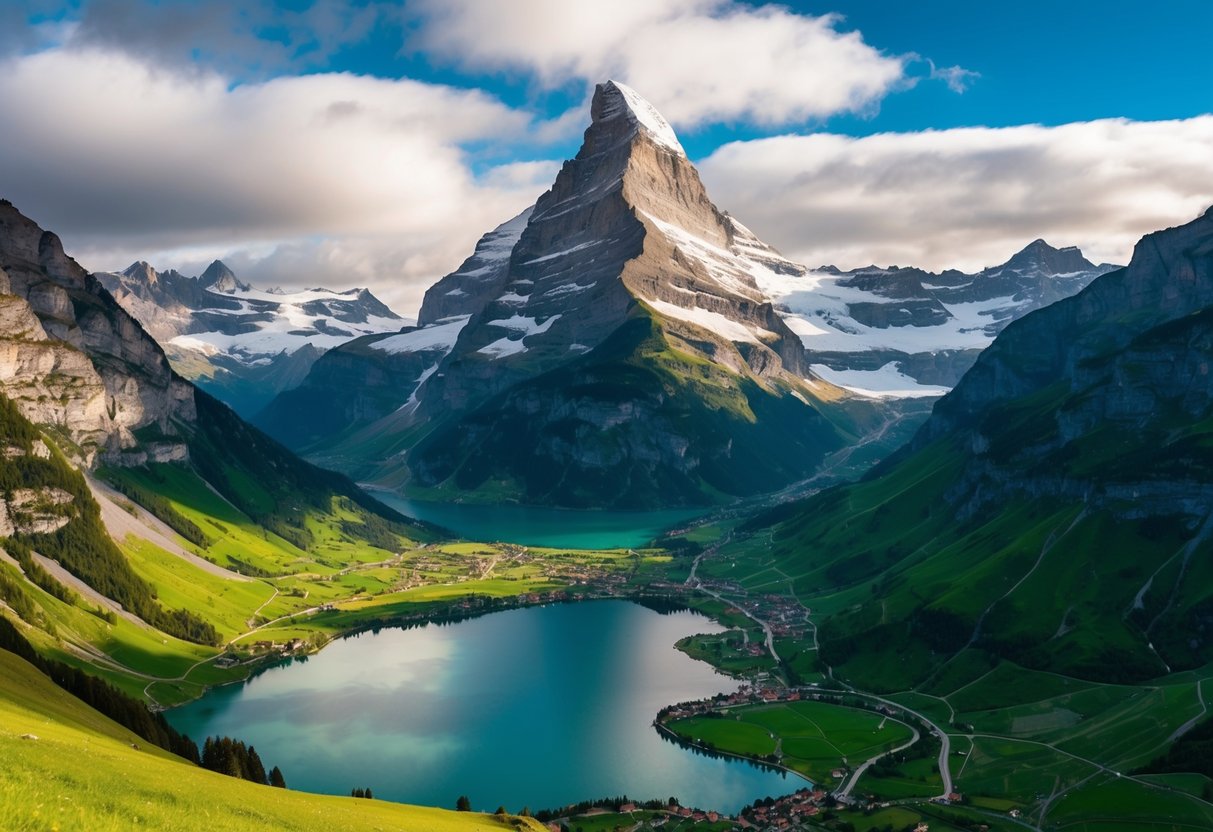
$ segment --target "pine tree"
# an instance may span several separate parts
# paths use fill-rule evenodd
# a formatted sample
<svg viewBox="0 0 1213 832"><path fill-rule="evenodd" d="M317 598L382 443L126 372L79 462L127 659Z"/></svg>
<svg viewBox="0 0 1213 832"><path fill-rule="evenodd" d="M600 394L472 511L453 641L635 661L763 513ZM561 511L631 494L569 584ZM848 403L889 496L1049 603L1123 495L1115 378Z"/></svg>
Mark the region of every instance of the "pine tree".
<svg viewBox="0 0 1213 832"><path fill-rule="evenodd" d="M466 795L462 795L457 799L456 806L456 811L469 812L471 811L470 799Z"/></svg>
<svg viewBox="0 0 1213 832"><path fill-rule="evenodd" d="M247 779L260 784L268 784L268 779L262 762L254 747L249 745L247 755L248 759L247 768Z"/></svg>
<svg viewBox="0 0 1213 832"><path fill-rule="evenodd" d="M284 777L279 767L274 766L269 773L269 783L271 786L284 789L287 788Z"/></svg>

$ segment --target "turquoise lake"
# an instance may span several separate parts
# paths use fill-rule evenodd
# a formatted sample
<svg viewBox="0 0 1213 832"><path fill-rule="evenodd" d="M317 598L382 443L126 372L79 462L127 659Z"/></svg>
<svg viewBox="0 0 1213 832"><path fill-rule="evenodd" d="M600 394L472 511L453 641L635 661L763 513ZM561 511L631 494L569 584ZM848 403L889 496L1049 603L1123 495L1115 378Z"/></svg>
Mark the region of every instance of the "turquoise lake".
<svg viewBox="0 0 1213 832"><path fill-rule="evenodd" d="M663 615L628 601L598 601L511 610L451 624L365 633L338 641L308 659L271 668L243 684L218 688L196 702L165 713L173 725L198 740L217 734L238 737L254 745L267 766L280 765L290 788L345 795L354 787L370 787L378 798L452 808L458 796L467 794L476 810L558 807L585 799L626 795L634 799L678 797L683 804L732 812L757 799L798 789L806 782L741 760L705 757L663 740L651 723L661 706L736 689L737 682L673 649L681 636L721 630L715 623L691 611Z"/></svg>
<svg viewBox="0 0 1213 832"><path fill-rule="evenodd" d="M664 532L707 513L708 509L683 509L652 511L597 511L567 510L507 504L491 505L427 502L407 499L393 492L375 489L368 492L378 500L408 516L441 526L468 540L484 542L506 542L530 546L591 549L632 548L643 546Z"/></svg>

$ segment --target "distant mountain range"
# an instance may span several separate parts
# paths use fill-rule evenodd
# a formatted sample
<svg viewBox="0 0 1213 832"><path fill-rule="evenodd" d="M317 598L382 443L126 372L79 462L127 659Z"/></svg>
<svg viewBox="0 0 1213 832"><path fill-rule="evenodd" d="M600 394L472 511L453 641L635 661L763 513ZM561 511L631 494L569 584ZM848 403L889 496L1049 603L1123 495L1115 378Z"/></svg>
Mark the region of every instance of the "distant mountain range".
<svg viewBox="0 0 1213 832"><path fill-rule="evenodd" d="M1038 238L1004 263L970 275L953 269L938 274L911 267L868 267L846 271L827 266L797 278L780 277L762 286L811 354L813 372L848 389L886 397L940 395L954 385L1007 323L1079 291L1097 277L1119 267L1111 264L1092 265L1076 247L1057 249Z"/></svg>
<svg viewBox="0 0 1213 832"><path fill-rule="evenodd" d="M583 146L537 203L484 236L469 259L427 291L416 329L355 339L325 354L298 388L281 393L256 420L288 445L355 476L428 496L581 505L660 505L710 502L782 488L859 447L854 462L876 459L906 438L926 414L930 398L944 394L1007 321L1077 290L1112 266L1093 266L1076 249L1054 249L1038 240L1002 266L969 276L953 270L936 275L915 269L810 270L788 260L712 203L673 131L657 111L626 86L611 82L597 88Z"/></svg>
<svg viewBox="0 0 1213 832"><path fill-rule="evenodd" d="M327 350L362 334L397 331L407 323L364 288L337 292L321 289L284 292L277 290L260 291L240 281L226 265L216 260L198 277L187 277L174 270L158 271L142 260L117 273L98 273L94 275L119 303L162 345L175 369L246 416L255 414L277 393L300 384L317 358Z"/></svg>

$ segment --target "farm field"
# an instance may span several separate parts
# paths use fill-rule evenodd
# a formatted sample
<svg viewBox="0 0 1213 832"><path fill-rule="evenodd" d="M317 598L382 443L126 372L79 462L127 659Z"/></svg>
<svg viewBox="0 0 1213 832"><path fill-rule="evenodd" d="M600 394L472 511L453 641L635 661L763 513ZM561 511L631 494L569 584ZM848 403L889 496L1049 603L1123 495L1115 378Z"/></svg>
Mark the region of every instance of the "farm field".
<svg viewBox="0 0 1213 832"><path fill-rule="evenodd" d="M784 766L801 774L816 784L830 786L835 782L831 772L841 767L854 766L910 741L914 733L907 724L874 712L814 701L802 701L777 704L741 706L724 710L720 717L693 717L670 722L668 727L680 736L717 749L740 755L776 759Z"/></svg>

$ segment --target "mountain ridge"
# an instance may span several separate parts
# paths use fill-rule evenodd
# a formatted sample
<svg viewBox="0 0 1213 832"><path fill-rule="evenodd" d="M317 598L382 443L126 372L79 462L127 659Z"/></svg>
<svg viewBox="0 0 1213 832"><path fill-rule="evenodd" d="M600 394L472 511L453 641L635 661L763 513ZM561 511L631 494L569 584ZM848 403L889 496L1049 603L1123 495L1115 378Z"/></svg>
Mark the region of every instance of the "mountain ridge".
<svg viewBox="0 0 1213 832"><path fill-rule="evenodd" d="M242 281L221 260L214 260L200 276L188 277L174 270L159 272L145 261L138 261L119 273L96 273L97 278L123 307L149 331L167 353L171 364L182 374L231 405L247 417L257 413L276 393L299 385L317 358L330 348L367 333L396 331L408 323L362 287L338 292L320 288L286 292L279 290L261 291Z"/></svg>

